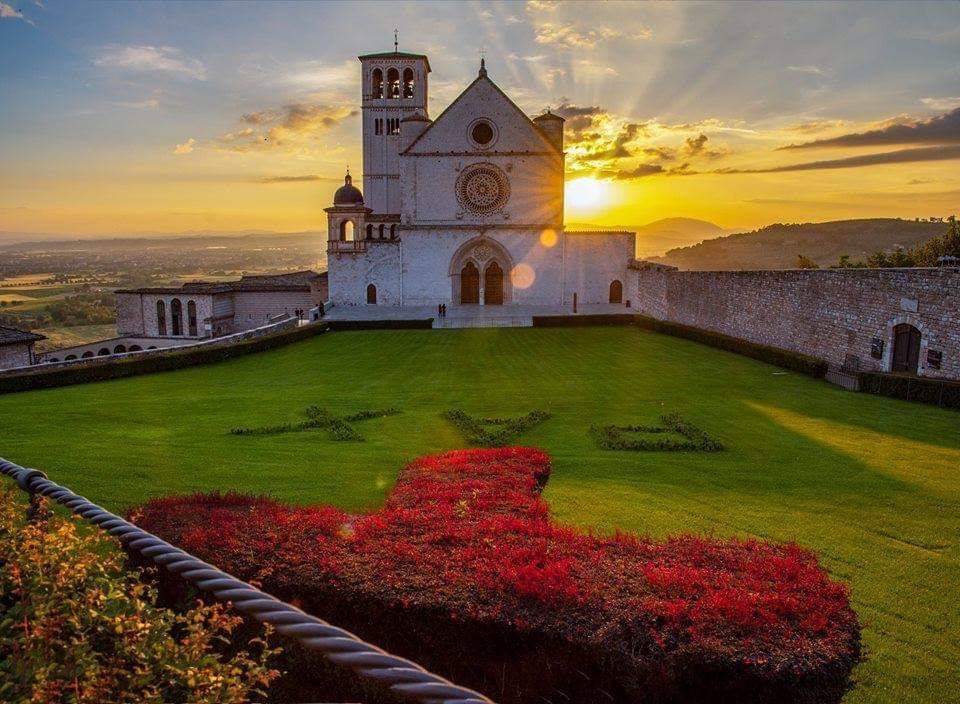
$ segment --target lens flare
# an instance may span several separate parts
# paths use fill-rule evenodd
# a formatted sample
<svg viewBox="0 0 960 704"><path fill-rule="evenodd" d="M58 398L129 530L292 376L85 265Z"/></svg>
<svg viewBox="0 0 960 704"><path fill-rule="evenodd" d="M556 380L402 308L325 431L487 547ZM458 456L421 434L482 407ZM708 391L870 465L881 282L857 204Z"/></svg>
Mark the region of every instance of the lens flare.
<svg viewBox="0 0 960 704"><path fill-rule="evenodd" d="M513 268L511 272L511 283L515 288L524 289L528 288L533 284L536 277L534 269L528 264L524 263L520 263Z"/></svg>
<svg viewBox="0 0 960 704"><path fill-rule="evenodd" d="M548 228L542 231L539 238L542 246L549 248L553 247L557 242L557 234L555 230Z"/></svg>

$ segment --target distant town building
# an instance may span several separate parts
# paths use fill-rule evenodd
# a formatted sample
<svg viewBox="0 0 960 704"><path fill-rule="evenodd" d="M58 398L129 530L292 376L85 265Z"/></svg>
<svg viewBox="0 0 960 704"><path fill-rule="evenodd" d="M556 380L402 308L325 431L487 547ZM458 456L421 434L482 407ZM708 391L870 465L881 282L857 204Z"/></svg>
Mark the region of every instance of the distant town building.
<svg viewBox="0 0 960 704"><path fill-rule="evenodd" d="M308 270L278 275L248 275L232 282L190 282L177 287L148 287L116 291L118 335L148 338L186 338L201 339L226 335L262 326L283 315L304 318L327 297L327 275Z"/></svg>
<svg viewBox="0 0 960 704"><path fill-rule="evenodd" d="M34 350L35 343L46 338L42 335L13 328L0 326L0 369L4 369L25 366L35 363L36 357Z"/></svg>

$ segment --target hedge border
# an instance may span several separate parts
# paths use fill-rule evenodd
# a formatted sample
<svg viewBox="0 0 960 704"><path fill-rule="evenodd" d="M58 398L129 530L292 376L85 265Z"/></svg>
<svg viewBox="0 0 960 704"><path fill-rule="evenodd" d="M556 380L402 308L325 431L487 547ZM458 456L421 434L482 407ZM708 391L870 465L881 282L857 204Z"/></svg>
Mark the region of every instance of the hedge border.
<svg viewBox="0 0 960 704"><path fill-rule="evenodd" d="M140 358L136 356L87 366L79 365L73 367L25 372L21 375L0 378L0 394L57 387L122 378L212 363L280 347L327 332L329 328L326 323L318 323L222 346L211 345L200 348L172 348L169 352Z"/></svg>
<svg viewBox="0 0 960 704"><path fill-rule="evenodd" d="M550 316L532 316L532 327L575 327L598 326L627 326L635 324L636 313L612 313L607 314L560 315Z"/></svg>
<svg viewBox="0 0 960 704"><path fill-rule="evenodd" d="M736 353L815 378L822 379L827 373L829 366L826 361L816 357L780 348L752 342L739 338L701 328L661 320L638 314L634 316L635 324L642 329L687 339L727 351Z"/></svg>
<svg viewBox="0 0 960 704"><path fill-rule="evenodd" d="M325 322L331 331L390 330L429 329L433 327L433 317L424 319L410 319L392 320L388 319L374 320L330 320Z"/></svg>
<svg viewBox="0 0 960 704"><path fill-rule="evenodd" d="M960 410L960 381L954 381L924 377L903 375L879 372L858 372L859 390L862 392L947 408Z"/></svg>

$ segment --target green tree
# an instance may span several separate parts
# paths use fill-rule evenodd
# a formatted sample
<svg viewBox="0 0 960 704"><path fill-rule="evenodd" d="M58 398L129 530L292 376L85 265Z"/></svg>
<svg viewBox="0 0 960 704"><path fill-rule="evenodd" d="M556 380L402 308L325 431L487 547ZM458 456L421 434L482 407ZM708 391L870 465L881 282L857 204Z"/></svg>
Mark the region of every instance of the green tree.
<svg viewBox="0 0 960 704"><path fill-rule="evenodd" d="M810 258L800 253L797 258L796 266L800 269L819 269L819 265L814 261Z"/></svg>

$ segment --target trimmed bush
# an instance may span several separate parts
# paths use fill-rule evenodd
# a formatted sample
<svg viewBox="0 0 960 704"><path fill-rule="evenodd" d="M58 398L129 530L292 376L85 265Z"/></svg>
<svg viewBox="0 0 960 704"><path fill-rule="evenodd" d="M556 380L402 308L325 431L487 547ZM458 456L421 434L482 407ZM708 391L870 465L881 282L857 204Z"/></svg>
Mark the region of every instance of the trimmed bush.
<svg viewBox="0 0 960 704"><path fill-rule="evenodd" d="M641 315L635 315L635 322L640 328L687 339L721 349L739 354L816 378L824 377L828 369L828 362L815 357L784 349L755 343L739 338L699 328L661 320Z"/></svg>
<svg viewBox="0 0 960 704"><path fill-rule="evenodd" d="M642 425L622 426L611 425L599 426L595 425L591 426L590 433L601 448L615 450L654 451L694 451L715 452L724 450L724 446L701 429L685 420L676 412L661 416L662 426L646 426ZM681 436L683 440L670 437L643 437L643 435L661 435L671 433Z"/></svg>
<svg viewBox="0 0 960 704"><path fill-rule="evenodd" d="M81 524L77 518L66 519L43 510L44 519L28 524L24 519L24 504L7 489L0 493L0 702L95 702L99 703L162 702L226 703L258 700L279 673L267 666L277 651L268 647L259 626L236 646L231 646L242 618L221 605L199 605L182 615L157 606L157 589L126 568L118 541Z"/></svg>
<svg viewBox="0 0 960 704"><path fill-rule="evenodd" d="M528 447L455 451L419 459L405 468L383 510L356 517L330 507L294 507L257 497L202 495L157 499L143 506L136 520L141 526L245 579L257 578L268 591L463 684L482 690L503 704L555 701L586 704L598 702L839 702L849 685L850 672L860 658L860 627L845 585L831 580L812 553L800 547L752 540L725 540L687 535L661 541L621 534L601 538L555 524L540 494L551 469L545 453ZM299 700L342 698L336 686L308 667L298 669Z"/></svg>
<svg viewBox="0 0 960 704"><path fill-rule="evenodd" d="M502 447L527 430L541 423L550 418L550 414L541 410L535 410L523 416L515 418L474 418L458 408L443 413L443 417L457 427L469 444L485 447Z"/></svg>
<svg viewBox="0 0 960 704"><path fill-rule="evenodd" d="M588 314L566 315L532 316L532 327L578 327L601 326L625 326L634 324L635 313L611 313L609 314Z"/></svg>
<svg viewBox="0 0 960 704"><path fill-rule="evenodd" d="M391 330L426 329L432 329L433 323L433 318L425 319L385 320L330 320L325 322L331 331Z"/></svg>
<svg viewBox="0 0 960 704"><path fill-rule="evenodd" d="M341 417L336 417L328 410L315 405L307 408L305 412L309 420L299 422L251 428L241 427L231 429L230 433L234 435L273 435L291 432L300 432L312 429L326 429L331 439L341 441L363 441L364 437L350 425L350 423L398 414L400 410L393 408L378 410L364 410L357 413Z"/></svg>
<svg viewBox="0 0 960 704"><path fill-rule="evenodd" d="M858 374L860 391L913 401L931 404L947 408L960 409L960 382L904 375L875 372L861 372Z"/></svg>

